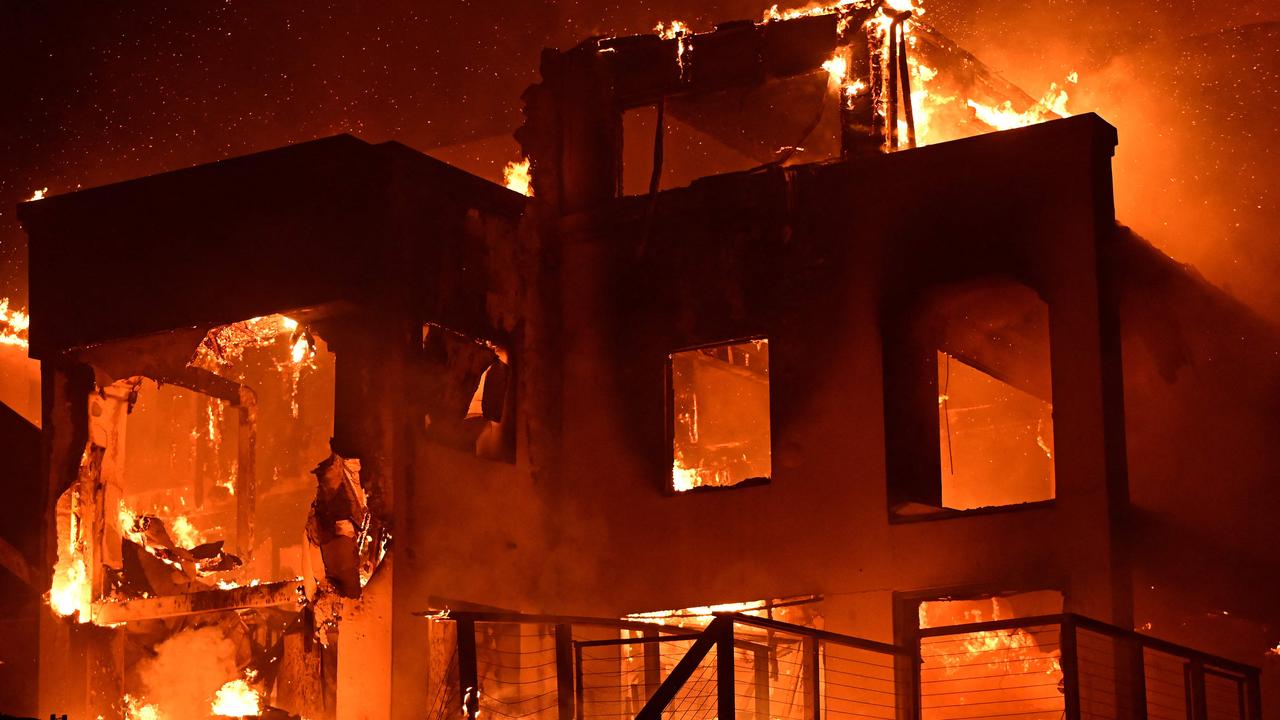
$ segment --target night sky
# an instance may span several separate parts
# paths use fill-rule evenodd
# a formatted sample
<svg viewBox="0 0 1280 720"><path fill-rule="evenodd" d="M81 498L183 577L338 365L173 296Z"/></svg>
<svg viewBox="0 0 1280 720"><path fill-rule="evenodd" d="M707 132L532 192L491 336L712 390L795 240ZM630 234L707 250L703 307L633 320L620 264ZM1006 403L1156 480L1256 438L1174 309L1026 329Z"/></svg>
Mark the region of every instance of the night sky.
<svg viewBox="0 0 1280 720"><path fill-rule="evenodd" d="M757 0L642 0L636 3L539 0L474 2L234 2L141 0L80 2L0 0L0 293L25 304L25 241L12 207L45 186L52 195L343 132L371 141L396 140L440 156L496 180L517 147L507 138L520 121L520 92L536 80L539 51L544 46L566 48L586 36L648 32L658 20L685 19L694 30L709 30L716 21L760 17L768 3ZM925 0L926 18L1034 95L1072 70L1081 72L1080 93L1069 106L1075 112L1097 110L1120 129L1121 147L1116 159L1118 214L1176 258L1195 263L1211 279L1273 318L1280 319L1280 249L1274 147L1280 147L1279 3L1268 0L1235 3L1050 0Z"/></svg>

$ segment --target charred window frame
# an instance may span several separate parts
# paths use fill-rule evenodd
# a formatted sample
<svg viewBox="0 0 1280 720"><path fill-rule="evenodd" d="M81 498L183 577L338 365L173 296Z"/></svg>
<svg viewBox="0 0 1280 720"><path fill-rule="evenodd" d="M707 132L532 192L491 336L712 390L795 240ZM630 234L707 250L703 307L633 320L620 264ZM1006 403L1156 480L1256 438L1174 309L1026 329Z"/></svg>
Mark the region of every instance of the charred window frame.
<svg viewBox="0 0 1280 720"><path fill-rule="evenodd" d="M1047 303L1028 285L1001 278L987 278L930 289L900 304L886 316L883 326L884 394L889 520L897 522L1039 507L1052 503L1056 492L1054 476L1051 373ZM960 396L967 393L972 398L986 396L990 403L965 405ZM965 410L974 410L973 422L955 425L956 417L968 422ZM956 469L963 459L964 473Z"/></svg>
<svg viewBox="0 0 1280 720"><path fill-rule="evenodd" d="M768 483L772 474L772 427L769 368L769 340L762 335L689 347L669 353L666 364L667 434L670 472L666 478L666 493L672 495L743 487ZM710 406L706 403L709 396L715 396ZM710 437L703 435L708 428L713 432Z"/></svg>

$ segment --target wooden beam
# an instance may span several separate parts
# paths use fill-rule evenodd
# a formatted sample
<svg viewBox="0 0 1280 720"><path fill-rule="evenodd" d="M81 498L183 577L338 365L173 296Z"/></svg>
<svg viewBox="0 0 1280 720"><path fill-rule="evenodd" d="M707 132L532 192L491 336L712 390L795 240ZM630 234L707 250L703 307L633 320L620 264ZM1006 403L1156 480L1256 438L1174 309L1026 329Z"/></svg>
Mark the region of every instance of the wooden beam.
<svg viewBox="0 0 1280 720"><path fill-rule="evenodd" d="M186 594L136 599L117 602L99 601L92 605L92 617L95 623L101 625L112 625L130 621L173 617L214 611L287 606L298 606L303 595L302 581L285 581L274 583L240 587L224 590L210 590Z"/></svg>

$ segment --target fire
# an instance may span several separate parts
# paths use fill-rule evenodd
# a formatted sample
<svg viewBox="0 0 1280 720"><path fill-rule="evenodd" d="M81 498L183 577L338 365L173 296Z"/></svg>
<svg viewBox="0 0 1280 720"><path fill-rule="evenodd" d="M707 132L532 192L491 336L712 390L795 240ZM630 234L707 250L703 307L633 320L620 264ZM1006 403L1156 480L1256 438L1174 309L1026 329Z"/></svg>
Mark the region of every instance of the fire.
<svg viewBox="0 0 1280 720"><path fill-rule="evenodd" d="M247 679L236 679L227 682L217 691L211 705L212 714L227 717L248 717L260 715L262 710L261 695L248 684L253 678L252 672L246 672Z"/></svg>
<svg viewBox="0 0 1280 720"><path fill-rule="evenodd" d="M185 515L178 515L174 519L169 528L174 541L179 547L186 548L193 548L203 543L201 534Z"/></svg>
<svg viewBox="0 0 1280 720"><path fill-rule="evenodd" d="M147 703L144 700L125 694L122 699L125 720L165 720L165 718L156 705Z"/></svg>
<svg viewBox="0 0 1280 720"><path fill-rule="evenodd" d="M682 492L690 490L703 484L696 469L685 467L678 458L673 463L673 487L675 491Z"/></svg>
<svg viewBox="0 0 1280 720"><path fill-rule="evenodd" d="M839 85L843 85L848 71L848 62L844 49L837 51L831 58L823 63L821 67L828 72L829 76L831 82Z"/></svg>
<svg viewBox="0 0 1280 720"><path fill-rule="evenodd" d="M1025 111L1017 112L1010 101L1006 101L995 107L979 103L971 99L966 101L967 106L972 108L978 119L997 130L1003 130L1032 125L1055 117L1068 117L1072 114L1065 108L1070 96L1065 88L1053 82L1040 100ZM1078 83L1078 73L1072 72L1066 79L1067 83Z"/></svg>
<svg viewBox="0 0 1280 720"><path fill-rule="evenodd" d="M873 39L873 62L880 66L880 87L874 88L878 113L882 118L887 110L882 103L889 91L887 48L890 34L895 26L901 27L901 38L908 51L907 63L911 87L910 104L917 146L969 136L986 131L1011 129L1071 115L1067 108L1069 97L1067 87L1079 83L1078 73L1072 72L1060 83L1054 83L1044 95L1024 109L1014 106L1015 100L979 95L980 89L965 89L964 80L947 76L937 68L925 64L919 56L921 45L917 24L925 10L916 0L840 0L834 3L812 3L797 9L781 10L775 5L765 12L762 21L771 22L825 14L841 14L839 30L844 37L857 10L871 13L862 26ZM850 51L859 52L860 42L839 48L821 67L829 73L832 89L837 88L846 101L870 89L871 78L850 77ZM907 138L909 128L902 118L894 118L899 138Z"/></svg>
<svg viewBox="0 0 1280 720"><path fill-rule="evenodd" d="M89 618L89 605L86 599L89 589L87 572L83 557L75 556L64 565L60 563L55 572L49 596L50 607L58 615L64 617L76 616L77 622L87 622Z"/></svg>
<svg viewBox="0 0 1280 720"><path fill-rule="evenodd" d="M311 348L305 332L299 333L300 324L295 320L279 314L258 317L218 327L210 331L198 348L190 365L212 371L225 370L240 360L247 349L269 347L283 340L288 341L289 359L294 365L301 365L309 357Z"/></svg>
<svg viewBox="0 0 1280 720"><path fill-rule="evenodd" d="M39 189L35 190L30 198L28 198L28 202L32 202L41 200L45 198L48 188L46 187Z"/></svg>
<svg viewBox="0 0 1280 720"><path fill-rule="evenodd" d="M672 20L669 25L659 22L654 28L654 32L664 39L668 40L673 39L689 34L690 31L688 25L684 21L678 20Z"/></svg>
<svg viewBox="0 0 1280 720"><path fill-rule="evenodd" d="M28 341L27 336L30 320L26 312L10 308L11 304L9 298L0 298L0 344L17 346L24 349L28 348Z"/></svg>
<svg viewBox="0 0 1280 720"><path fill-rule="evenodd" d="M533 197L531 169L531 161L527 157L517 161L508 162L503 171L504 185L509 189L527 196Z"/></svg>
<svg viewBox="0 0 1280 720"><path fill-rule="evenodd" d="M292 347L291 354L291 359L294 365L300 365L308 356L310 352L310 346L305 337L299 337Z"/></svg>
<svg viewBox="0 0 1280 720"><path fill-rule="evenodd" d="M47 601L54 613L62 617L75 617L78 623L87 623L91 618L91 587L84 551L83 529L80 520L80 499L78 486L73 485L58 501L58 537L66 539L58 546L58 556Z"/></svg>

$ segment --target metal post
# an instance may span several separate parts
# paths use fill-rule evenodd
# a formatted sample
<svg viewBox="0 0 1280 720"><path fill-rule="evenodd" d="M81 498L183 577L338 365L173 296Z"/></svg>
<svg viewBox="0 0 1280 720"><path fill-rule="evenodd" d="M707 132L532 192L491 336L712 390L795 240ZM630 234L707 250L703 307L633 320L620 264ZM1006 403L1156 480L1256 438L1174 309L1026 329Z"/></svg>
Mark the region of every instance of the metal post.
<svg viewBox="0 0 1280 720"><path fill-rule="evenodd" d="M820 646L818 638L806 637L804 643L806 682L809 704L812 714L811 720L821 720L821 677Z"/></svg>
<svg viewBox="0 0 1280 720"><path fill-rule="evenodd" d="M716 662L717 672L718 717L723 719L736 718L735 680L734 667L734 625L731 620L725 624L720 637L716 640L717 654Z"/></svg>
<svg viewBox="0 0 1280 720"><path fill-rule="evenodd" d="M585 700L583 666L583 648L581 644L574 642L575 665L576 671L575 677L576 699L576 719L581 720L585 717Z"/></svg>
<svg viewBox="0 0 1280 720"><path fill-rule="evenodd" d="M1188 709L1191 713L1193 720L1207 720L1208 715L1207 708L1207 700L1205 690L1205 679L1203 662L1194 658L1187 666L1187 684L1191 702Z"/></svg>
<svg viewBox="0 0 1280 720"><path fill-rule="evenodd" d="M1260 685L1260 671L1254 669L1246 675L1246 690L1248 706L1248 720L1261 720L1262 714L1262 701Z"/></svg>
<svg viewBox="0 0 1280 720"><path fill-rule="evenodd" d="M559 720L573 720L575 713L574 693L575 683L575 659L573 651L572 632L572 625L565 623L555 625L555 653L557 680L557 689Z"/></svg>
<svg viewBox="0 0 1280 720"><path fill-rule="evenodd" d="M1061 663L1063 673L1065 716L1068 720L1080 720L1081 712L1079 675L1076 628L1074 619L1067 615L1063 620L1060 627Z"/></svg>
<svg viewBox="0 0 1280 720"><path fill-rule="evenodd" d="M460 618L456 620L457 649L459 680L459 687L464 715L473 720L479 715L479 688L475 631L475 620Z"/></svg>
<svg viewBox="0 0 1280 720"><path fill-rule="evenodd" d="M661 641L657 640L658 634L656 630L644 630L643 637L647 640L653 640L643 644L644 674L646 700L654 694L661 683Z"/></svg>
<svg viewBox="0 0 1280 720"><path fill-rule="evenodd" d="M1145 651L1141 641L1134 636L1124 640L1129 649L1129 660L1128 669L1130 677L1130 694L1133 710L1131 717L1135 720L1147 720L1148 715L1146 692Z"/></svg>

